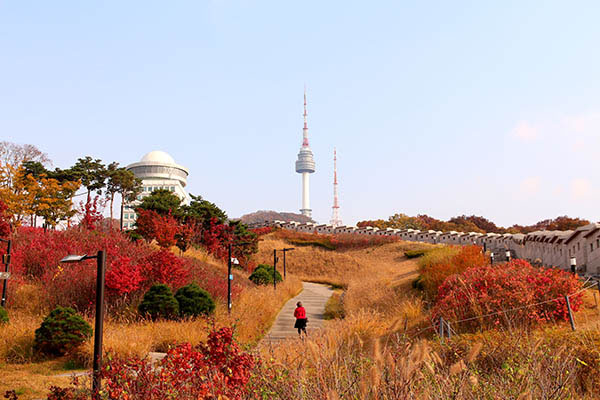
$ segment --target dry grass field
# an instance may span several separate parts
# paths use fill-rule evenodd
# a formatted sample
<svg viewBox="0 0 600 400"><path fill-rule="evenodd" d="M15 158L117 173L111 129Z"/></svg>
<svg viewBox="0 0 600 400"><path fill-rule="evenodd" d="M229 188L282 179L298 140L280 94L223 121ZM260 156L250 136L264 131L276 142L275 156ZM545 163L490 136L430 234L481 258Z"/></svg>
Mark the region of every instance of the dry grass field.
<svg viewBox="0 0 600 400"><path fill-rule="evenodd" d="M300 279L290 275L287 280L279 285L276 292L269 286L255 286L250 283L234 301L231 316L227 312L226 304L222 301L217 301L214 315L209 319L193 319L185 321L152 321L123 318L105 320L103 345L106 352L123 357L145 357L149 352L166 351L172 344L186 342L196 344L206 339L207 334L212 326L234 326L237 340L245 346L253 347L269 329L280 309L287 300L300 292L302 287ZM0 395L11 388L17 390L20 399L41 398L46 396L49 385L67 385L70 379L62 377L57 379L56 375L68 373L72 367L90 366L93 352L93 341L89 340L77 351L60 359L49 361L41 359L33 352L34 333L49 310L45 306L40 295L40 288L34 285L24 285L17 291L14 303L20 305L9 310L11 323L0 327ZM186 251L186 256L197 257L203 261L211 263L225 275L226 267L201 250ZM234 280L247 280L248 272L236 270ZM93 316L87 316L87 320L93 327Z"/></svg>
<svg viewBox="0 0 600 400"><path fill-rule="evenodd" d="M418 277L418 260L404 258L404 251L415 249L415 244L393 242L361 249L329 250L320 246L297 246L287 257L288 278L275 293L271 287L253 287L245 289L235 303L232 315L228 316L224 304L219 302L213 319L176 322L156 322L133 320L106 321L104 348L122 356L143 356L150 351L162 351L177 342L197 343L204 340L208 326L235 325L238 340L251 349L269 328L282 305L301 289L301 280L326 283L336 286L335 315L345 316L326 321L323 332L304 341L289 340L276 346L260 346L254 349L263 356L264 398L342 399L393 399L404 398L437 399L537 399L597 398L600 381L600 314L597 291L586 291L582 310L574 317L578 330L571 333L568 324L547 325L532 331L496 330L460 335L442 342L432 330L428 305L411 283ZM55 377L77 363L90 363L91 342L86 343L79 353L54 361L38 361L31 350L34 329L38 327L46 310L36 299L36 287L24 286L18 295L32 300L26 306L11 311L12 324L0 329L0 391L10 388L18 389L24 399L42 397L50 384L65 384L68 379ZM291 246L288 242L273 233L261 240L257 262L272 264L273 250ZM215 264L215 268L225 268L200 250L190 255ZM237 271L236 279L247 279L247 272Z"/></svg>

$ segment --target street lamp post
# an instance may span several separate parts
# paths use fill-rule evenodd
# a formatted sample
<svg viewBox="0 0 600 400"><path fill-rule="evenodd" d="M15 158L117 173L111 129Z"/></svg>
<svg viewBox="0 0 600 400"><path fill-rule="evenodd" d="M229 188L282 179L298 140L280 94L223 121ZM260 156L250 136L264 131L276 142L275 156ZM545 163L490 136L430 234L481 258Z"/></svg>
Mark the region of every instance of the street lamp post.
<svg viewBox="0 0 600 400"><path fill-rule="evenodd" d="M286 252L294 250L294 248L284 248L281 250L283 253L283 268L284 274L283 273L284 280L286 277Z"/></svg>
<svg viewBox="0 0 600 400"><path fill-rule="evenodd" d="M274 271L273 269L273 278L274 290L276 290L276 274L277 256L277 251L275 248L273 251L274 266L273 264Z"/></svg>
<svg viewBox="0 0 600 400"><path fill-rule="evenodd" d="M0 238L0 241L7 243L7 251L3 258L3 262L5 266L5 269L3 283L2 296L0 304L3 308L6 304L7 282L10 275L9 270L11 254L11 250L12 242L11 240L5 239Z"/></svg>
<svg viewBox="0 0 600 400"><path fill-rule="evenodd" d="M233 246L238 246L250 244L250 242L242 242L234 243L230 242L228 246L228 278L227 276L228 284L228 298L227 302L228 306L228 312L230 315L232 308L232 296L231 287L233 278L232 269L232 264L239 265L240 263L237 258L232 257L232 250Z"/></svg>
<svg viewBox="0 0 600 400"><path fill-rule="evenodd" d="M63 263L72 263L79 262L90 259L96 259L97 263L96 298L95 325L94 340L93 372L92 387L92 395L94 399L100 399L99 393L101 386L101 381L102 351L104 308L104 293L106 265L106 252L100 249L95 256L81 255L68 255L60 261Z"/></svg>
<svg viewBox="0 0 600 400"><path fill-rule="evenodd" d="M232 255L232 249L233 245L231 242L228 247L228 298L227 302L228 306L228 311L229 315L231 313L232 305L232 300L231 287L233 278L232 269L232 264L239 265L239 261L237 258L233 258Z"/></svg>

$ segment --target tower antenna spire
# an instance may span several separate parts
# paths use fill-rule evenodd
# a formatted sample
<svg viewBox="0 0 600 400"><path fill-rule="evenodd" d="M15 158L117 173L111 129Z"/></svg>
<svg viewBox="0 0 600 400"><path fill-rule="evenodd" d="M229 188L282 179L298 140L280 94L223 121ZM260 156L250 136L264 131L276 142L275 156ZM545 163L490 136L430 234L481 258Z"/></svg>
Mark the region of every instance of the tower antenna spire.
<svg viewBox="0 0 600 400"><path fill-rule="evenodd" d="M330 224L335 228L343 225L343 224L339 216L339 207L338 191L337 168L337 152L334 147L334 174L333 191L334 199L332 209L332 218Z"/></svg>
<svg viewBox="0 0 600 400"><path fill-rule="evenodd" d="M308 135L307 114L307 103L306 84L304 87L304 99L303 118L304 122L303 131L303 142L302 146L304 147L308 147L309 145Z"/></svg>
<svg viewBox="0 0 600 400"><path fill-rule="evenodd" d="M304 90L304 108L303 117L304 121L303 130L303 139L302 143L295 166L296 168L296 172L302 174L302 207L299 212L308 217L312 217L312 211L310 207L310 190L309 175L315 172L315 164L312 151L309 146L307 118L307 107L306 84Z"/></svg>

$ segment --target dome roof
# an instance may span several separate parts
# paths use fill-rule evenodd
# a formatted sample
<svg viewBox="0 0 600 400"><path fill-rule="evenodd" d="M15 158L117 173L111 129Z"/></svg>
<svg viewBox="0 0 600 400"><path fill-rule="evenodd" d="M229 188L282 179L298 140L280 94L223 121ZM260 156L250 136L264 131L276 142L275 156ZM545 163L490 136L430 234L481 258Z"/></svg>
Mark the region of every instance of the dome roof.
<svg viewBox="0 0 600 400"><path fill-rule="evenodd" d="M176 164L173 158L167 153L163 151L156 150L150 152L146 154L142 157L141 162L149 162L165 164Z"/></svg>

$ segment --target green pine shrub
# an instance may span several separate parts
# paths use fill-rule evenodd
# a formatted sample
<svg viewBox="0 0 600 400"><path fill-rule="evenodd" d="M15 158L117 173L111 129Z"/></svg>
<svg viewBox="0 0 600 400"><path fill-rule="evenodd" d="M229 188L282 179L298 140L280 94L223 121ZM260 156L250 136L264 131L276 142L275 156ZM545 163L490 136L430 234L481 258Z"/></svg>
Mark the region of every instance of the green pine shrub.
<svg viewBox="0 0 600 400"><path fill-rule="evenodd" d="M59 356L63 355L85 342L92 334L92 328L88 323L71 308L59 306L49 313L35 333L34 349L44 354Z"/></svg>
<svg viewBox="0 0 600 400"><path fill-rule="evenodd" d="M146 292L138 308L139 313L145 316L149 316L152 320L161 319L175 319L179 313L179 308L178 303L171 290L166 284L155 284Z"/></svg>
<svg viewBox="0 0 600 400"><path fill-rule="evenodd" d="M0 307L0 324L4 324L9 322L8 314L5 308L1 306Z"/></svg>
<svg viewBox="0 0 600 400"><path fill-rule="evenodd" d="M266 264L260 264L252 273L249 278L252 282L258 285L262 285L273 284L273 271L274 267ZM275 278L276 282L281 282L282 278L281 274L277 271L275 271Z"/></svg>
<svg viewBox="0 0 600 400"><path fill-rule="evenodd" d="M209 293L195 284L190 284L181 288L176 292L175 297L179 306L179 314L183 317L188 317L211 314L215 308L215 304Z"/></svg>

